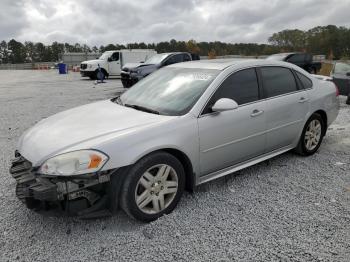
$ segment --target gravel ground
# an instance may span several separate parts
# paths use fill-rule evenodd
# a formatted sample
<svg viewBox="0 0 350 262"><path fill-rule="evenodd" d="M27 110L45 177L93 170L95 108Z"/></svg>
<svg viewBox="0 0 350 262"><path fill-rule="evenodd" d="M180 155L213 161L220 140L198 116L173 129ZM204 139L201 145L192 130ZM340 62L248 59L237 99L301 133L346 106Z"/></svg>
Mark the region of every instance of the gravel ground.
<svg viewBox="0 0 350 262"><path fill-rule="evenodd" d="M120 80L113 79L96 86L90 80L81 80L79 74L59 75L52 71L0 71L0 175L0 261L68 261L96 261L166 261L170 260L201 261L350 261L350 106L345 105L345 97L342 97L341 111L335 123L331 127L318 153L307 158L288 153L218 180L199 186L193 194L186 193L178 206L173 213L147 225L130 219L122 212L111 218L83 221L76 218L42 216L26 209L15 196L15 180L11 178L8 169L18 138L22 132L43 118L63 110L93 101L112 97L122 90Z"/></svg>

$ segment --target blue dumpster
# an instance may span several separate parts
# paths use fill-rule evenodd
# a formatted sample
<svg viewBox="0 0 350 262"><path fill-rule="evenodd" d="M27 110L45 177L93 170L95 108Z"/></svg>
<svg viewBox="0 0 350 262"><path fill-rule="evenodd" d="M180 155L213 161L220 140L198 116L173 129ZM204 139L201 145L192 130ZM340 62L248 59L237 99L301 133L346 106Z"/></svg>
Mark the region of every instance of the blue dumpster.
<svg viewBox="0 0 350 262"><path fill-rule="evenodd" d="M59 63L58 66L59 74L67 74L67 65L63 63Z"/></svg>

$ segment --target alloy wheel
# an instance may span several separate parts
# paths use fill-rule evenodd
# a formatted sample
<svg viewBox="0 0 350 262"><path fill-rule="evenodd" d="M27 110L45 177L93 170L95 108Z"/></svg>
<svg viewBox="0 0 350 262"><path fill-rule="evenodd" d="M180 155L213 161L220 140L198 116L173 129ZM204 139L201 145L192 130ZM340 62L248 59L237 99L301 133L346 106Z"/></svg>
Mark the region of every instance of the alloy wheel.
<svg viewBox="0 0 350 262"><path fill-rule="evenodd" d="M304 138L304 143L307 150L311 151L315 149L318 145L320 141L321 137L322 128L321 123L318 119L315 119L311 121L307 127Z"/></svg>
<svg viewBox="0 0 350 262"><path fill-rule="evenodd" d="M160 212L166 208L171 204L175 197L177 193L178 189L178 176L175 170L171 166L164 164L160 164L152 167L146 170L141 177L138 182L135 191L135 200L138 207L142 212L149 214L156 214Z"/></svg>

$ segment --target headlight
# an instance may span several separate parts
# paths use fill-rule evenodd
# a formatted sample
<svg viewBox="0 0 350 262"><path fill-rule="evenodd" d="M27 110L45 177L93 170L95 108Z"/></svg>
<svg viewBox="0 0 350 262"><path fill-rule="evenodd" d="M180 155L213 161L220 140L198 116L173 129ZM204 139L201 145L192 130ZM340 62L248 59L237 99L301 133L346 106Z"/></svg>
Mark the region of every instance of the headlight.
<svg viewBox="0 0 350 262"><path fill-rule="evenodd" d="M92 65L90 64L87 66L90 68L92 68Z"/></svg>
<svg viewBox="0 0 350 262"><path fill-rule="evenodd" d="M49 159L42 164L39 170L40 174L48 175L63 176L71 176L95 172L99 171L108 160L108 156L98 151L92 150L81 150L79 151L75 151L68 153L58 155Z"/></svg>

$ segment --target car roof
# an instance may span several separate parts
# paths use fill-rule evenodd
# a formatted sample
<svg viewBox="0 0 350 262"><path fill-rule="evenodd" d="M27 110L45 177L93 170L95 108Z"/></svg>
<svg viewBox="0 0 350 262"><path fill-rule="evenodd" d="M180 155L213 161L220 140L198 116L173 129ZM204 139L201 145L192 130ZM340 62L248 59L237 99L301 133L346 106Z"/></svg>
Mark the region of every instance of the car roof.
<svg viewBox="0 0 350 262"><path fill-rule="evenodd" d="M285 56L293 54L296 54L292 52L285 52L283 53L277 53L269 55L271 56Z"/></svg>
<svg viewBox="0 0 350 262"><path fill-rule="evenodd" d="M181 54L185 54L183 53L190 54L187 52L166 52L164 53L157 53L160 55L168 55Z"/></svg>
<svg viewBox="0 0 350 262"><path fill-rule="evenodd" d="M210 59L206 60L198 60L173 64L168 67L185 68L189 68L208 69L223 70L231 66L243 67L256 66L282 66L292 68L297 68L292 64L280 61L267 60L263 59Z"/></svg>
<svg viewBox="0 0 350 262"><path fill-rule="evenodd" d="M155 52L155 50L153 49L146 49L137 48L133 49L121 49L116 51L125 51L123 52L127 51L131 52L129 51L137 52L135 51L140 52L148 52L150 51Z"/></svg>
<svg viewBox="0 0 350 262"><path fill-rule="evenodd" d="M305 54L305 52L285 52L281 53L277 53L269 55L271 56L280 56L278 55L284 56L282 55L286 56L296 54Z"/></svg>

